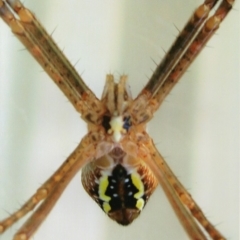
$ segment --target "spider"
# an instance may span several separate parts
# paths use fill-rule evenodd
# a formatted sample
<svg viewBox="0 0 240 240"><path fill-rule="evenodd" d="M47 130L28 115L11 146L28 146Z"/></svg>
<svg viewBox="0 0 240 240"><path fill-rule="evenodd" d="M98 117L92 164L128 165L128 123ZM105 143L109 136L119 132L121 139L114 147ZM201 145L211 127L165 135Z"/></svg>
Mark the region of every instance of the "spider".
<svg viewBox="0 0 240 240"><path fill-rule="evenodd" d="M110 129L105 129L107 133L107 131ZM127 130L128 130L128 129L124 129ZM125 121L125 120L124 119L124 121ZM106 128L107 128L107 127L106 126ZM130 131L131 130L129 130L129 131ZM110 133L109 132L109 134L110 134ZM126 133L125 132L125 134L126 134Z"/></svg>

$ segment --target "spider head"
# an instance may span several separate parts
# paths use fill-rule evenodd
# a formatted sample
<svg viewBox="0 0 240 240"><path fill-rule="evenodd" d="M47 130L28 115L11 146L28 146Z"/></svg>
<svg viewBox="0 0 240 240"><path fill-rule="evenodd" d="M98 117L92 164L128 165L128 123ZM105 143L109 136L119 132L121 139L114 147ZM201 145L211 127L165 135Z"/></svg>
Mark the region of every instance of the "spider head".
<svg viewBox="0 0 240 240"><path fill-rule="evenodd" d="M125 76L121 76L119 83L115 83L114 80L113 75L107 75L106 82L102 97L102 102L105 106L107 111L102 120L102 125L107 133L107 134L112 135L113 142L119 142L122 138L128 131L131 126L130 115L126 114L126 110L132 101L131 93L129 88L126 83L127 77Z"/></svg>
<svg viewBox="0 0 240 240"><path fill-rule="evenodd" d="M126 117L119 116L116 114L111 117L107 115L106 114L103 118L102 125L104 128L107 134L111 134L112 136L112 140L115 142L119 142L122 138L122 136L126 134L131 126L130 116Z"/></svg>

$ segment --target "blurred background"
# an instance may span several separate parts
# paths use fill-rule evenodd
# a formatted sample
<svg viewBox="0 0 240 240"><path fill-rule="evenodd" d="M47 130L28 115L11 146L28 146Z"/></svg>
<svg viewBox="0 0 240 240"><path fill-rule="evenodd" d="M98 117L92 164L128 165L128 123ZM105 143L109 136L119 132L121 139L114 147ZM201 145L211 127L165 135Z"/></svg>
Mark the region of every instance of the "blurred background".
<svg viewBox="0 0 240 240"><path fill-rule="evenodd" d="M222 24L220 29L171 93L149 124L148 129L158 148L178 178L188 190L209 219L228 239L235 240L239 239L239 85L239 0L233 10ZM153 59L158 63L178 33L194 10L202 1L183 1L143 0L139 1L115 0L92 1L76 0L67 1L25 0L24 4L33 11L46 29L50 33L91 89L100 97L105 81L106 73L113 73L117 80L121 74L128 74L133 96L136 96L150 77L155 66ZM64 96L36 62L13 35L6 25L0 20L0 207L0 220L21 206L35 191L62 163L75 147L86 132L86 126ZM35 235L34 240L42 239L51 240L60 239L117 240L140 239L188 239L169 204L161 188L157 189L139 218L128 227L123 227L110 220L84 191L80 181L80 174L77 174L64 193L47 219ZM24 221L21 221L0 238L9 240Z"/></svg>

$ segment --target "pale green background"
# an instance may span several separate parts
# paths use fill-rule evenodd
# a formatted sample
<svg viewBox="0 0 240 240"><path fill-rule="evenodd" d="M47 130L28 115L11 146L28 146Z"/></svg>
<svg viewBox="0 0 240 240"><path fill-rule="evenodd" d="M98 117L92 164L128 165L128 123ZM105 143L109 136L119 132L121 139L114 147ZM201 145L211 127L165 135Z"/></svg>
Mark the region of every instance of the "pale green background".
<svg viewBox="0 0 240 240"><path fill-rule="evenodd" d="M239 239L238 233L239 223L239 97L239 0L234 9L214 37L165 102L149 126L149 132L157 144L158 148L181 181L191 193L208 217L228 239L235 240ZM180 30L192 12L202 1L173 0L169 1L157 0L126 1L114 0L93 1L73 0L69 1L25 0L25 5L32 9L43 24L50 33L54 31L53 37L74 65L77 61L76 68L96 94L100 97L103 87L106 73L112 72L117 77L122 73L129 75L129 83L135 97L145 84L155 66L151 58L158 62L173 41L178 32L174 25ZM86 126L62 94L12 34L2 21L0 21L0 202L0 218L15 210L51 175L70 153L86 132ZM80 173L71 183L52 212L35 236L33 240L56 240L71 239L94 240L105 239L124 240L187 239L186 235L175 216L160 188L156 191L138 220L128 227L121 227L107 218L101 210L85 193L80 182ZM13 226L7 234L1 236L0 239L8 240L21 224Z"/></svg>

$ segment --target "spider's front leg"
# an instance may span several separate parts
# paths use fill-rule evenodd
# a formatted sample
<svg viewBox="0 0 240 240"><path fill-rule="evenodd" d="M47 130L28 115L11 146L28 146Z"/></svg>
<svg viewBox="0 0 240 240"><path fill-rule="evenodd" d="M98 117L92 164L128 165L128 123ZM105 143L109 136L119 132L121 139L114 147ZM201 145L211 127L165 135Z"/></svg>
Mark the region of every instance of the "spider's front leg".
<svg viewBox="0 0 240 240"><path fill-rule="evenodd" d="M207 18L210 11L215 5L218 2L214 0L206 0L194 13L181 32L162 61L157 67L146 85L134 101L129 111L134 117L135 123L140 123L148 121L152 117L154 112L157 110L173 88L178 82L181 77L186 71L190 65L205 46L207 42L213 35L219 27L220 23L224 20L227 15L232 8L234 0L223 0L213 15L208 20Z"/></svg>
<svg viewBox="0 0 240 240"><path fill-rule="evenodd" d="M65 95L77 111L85 118L89 121L96 123L100 120L95 116L99 116L103 109L101 102L87 86L81 77L67 59L51 37L46 31L39 21L35 17L33 13L29 10L18 0L0 0L0 16L11 29L13 33L23 44L27 49L43 68L45 72L46 72Z"/></svg>

